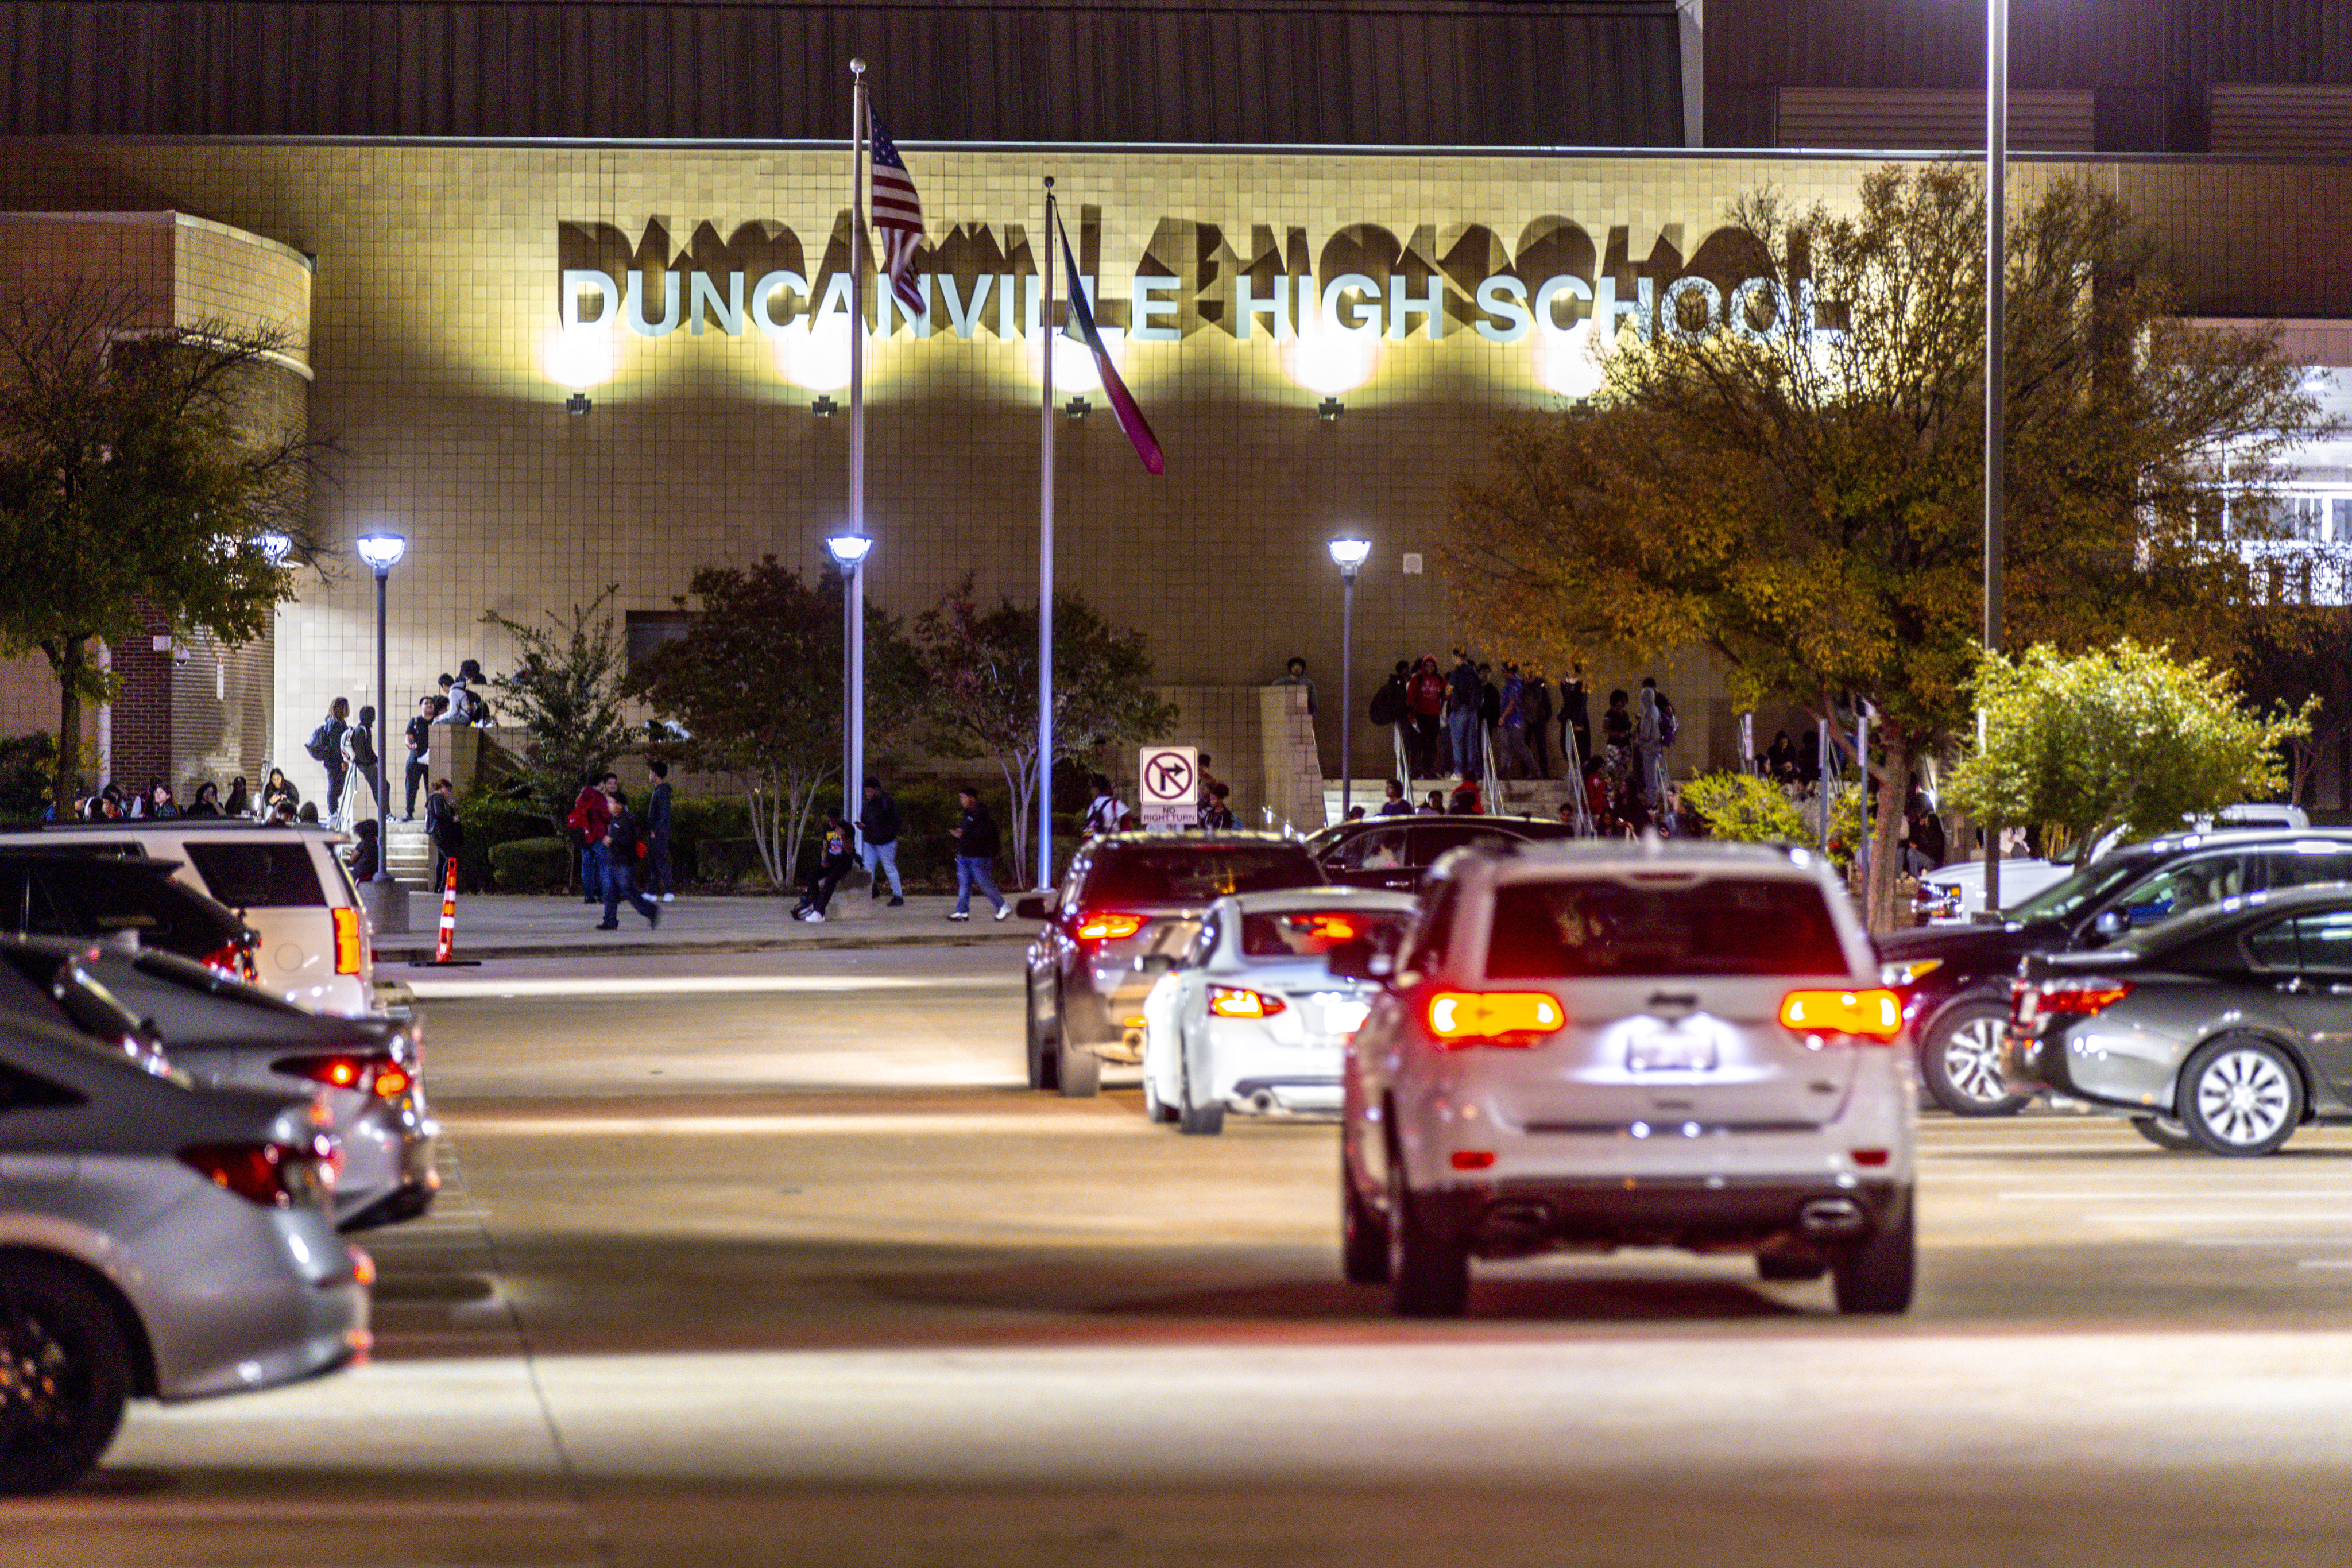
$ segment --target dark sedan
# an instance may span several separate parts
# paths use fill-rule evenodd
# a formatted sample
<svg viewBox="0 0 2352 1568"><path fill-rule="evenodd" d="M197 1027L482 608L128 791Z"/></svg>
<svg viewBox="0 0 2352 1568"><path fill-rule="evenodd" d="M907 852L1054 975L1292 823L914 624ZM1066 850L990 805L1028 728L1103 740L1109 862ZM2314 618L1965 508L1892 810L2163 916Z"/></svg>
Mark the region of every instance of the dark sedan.
<svg viewBox="0 0 2352 1568"><path fill-rule="evenodd" d="M1408 893L1416 891L1428 868L1444 854L1460 848L1505 851L1528 843L1573 838L1576 831L1569 824L1535 818L1417 815L1373 819L1335 825L1311 836L1306 842L1328 880L1335 884Z"/></svg>
<svg viewBox="0 0 2352 1568"><path fill-rule="evenodd" d="M2336 884L2231 898L2095 951L2029 956L2014 985L2005 1065L2020 1091L2049 1090L2121 1117L2161 1146L2238 1156L2270 1155L2305 1123L2352 1123L2352 887Z"/></svg>
<svg viewBox="0 0 2352 1568"><path fill-rule="evenodd" d="M2017 965L2029 955L2092 950L2231 898L2301 886L2352 881L2352 830L2243 830L2172 834L2115 851L2055 885L2003 910L2000 923L1936 926L1890 933L1877 939L1889 982L1904 996L1909 1037L1918 1053L1923 1083L1937 1103L1958 1114L2011 1114L2030 1099L2002 1079L2000 1052Z"/></svg>

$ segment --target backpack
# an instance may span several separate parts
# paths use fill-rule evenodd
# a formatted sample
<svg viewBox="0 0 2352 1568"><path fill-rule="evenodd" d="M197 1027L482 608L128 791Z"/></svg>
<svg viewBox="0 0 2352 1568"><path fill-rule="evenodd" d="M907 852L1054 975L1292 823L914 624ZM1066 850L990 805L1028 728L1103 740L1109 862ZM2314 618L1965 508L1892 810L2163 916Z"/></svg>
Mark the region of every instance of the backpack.
<svg viewBox="0 0 2352 1568"><path fill-rule="evenodd" d="M1655 698L1658 718L1658 730L1661 746L1672 746L1679 732L1678 721L1672 703L1661 692Z"/></svg>
<svg viewBox="0 0 2352 1568"><path fill-rule="evenodd" d="M327 760L334 746L330 723L322 721L305 744L305 750L313 760L323 762Z"/></svg>
<svg viewBox="0 0 2352 1568"><path fill-rule="evenodd" d="M1368 716L1375 725L1394 725L1404 717L1406 699L1403 683L1392 677L1377 691L1370 701Z"/></svg>

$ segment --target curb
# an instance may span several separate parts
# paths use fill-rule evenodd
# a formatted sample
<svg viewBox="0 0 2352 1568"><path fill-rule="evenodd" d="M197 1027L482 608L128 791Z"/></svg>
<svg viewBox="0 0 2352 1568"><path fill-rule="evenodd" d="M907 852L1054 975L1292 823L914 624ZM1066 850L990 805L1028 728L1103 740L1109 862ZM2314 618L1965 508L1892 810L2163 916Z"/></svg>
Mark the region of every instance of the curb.
<svg viewBox="0 0 2352 1568"><path fill-rule="evenodd" d="M466 960L556 957L594 957L618 954L631 956L864 949L921 946L952 947L1002 946L1028 942L1033 933L1025 929L1013 934L975 933L938 936L919 934L761 938L719 938L665 941L638 938L592 944L532 941L462 946L457 956ZM377 946L372 952L376 966L431 967L432 944L411 946Z"/></svg>

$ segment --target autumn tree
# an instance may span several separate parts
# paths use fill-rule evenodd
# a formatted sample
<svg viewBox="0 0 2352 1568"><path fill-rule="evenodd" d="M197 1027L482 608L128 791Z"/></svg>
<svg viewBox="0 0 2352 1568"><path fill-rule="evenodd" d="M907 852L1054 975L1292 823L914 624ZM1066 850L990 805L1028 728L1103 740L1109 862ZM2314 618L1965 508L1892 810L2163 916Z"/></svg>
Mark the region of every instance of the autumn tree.
<svg viewBox="0 0 2352 1568"><path fill-rule="evenodd" d="M329 444L310 436L280 361L291 340L286 330L210 320L163 326L170 312L129 291L82 284L0 302L0 652L43 654L59 687L58 740L50 798L62 815L75 789L83 705L110 700L116 683L97 656L100 643L145 643L158 622L174 637L202 631L232 646L264 633L276 603L291 596L294 566L317 559L320 545L310 498ZM264 546L272 535L286 541L282 552Z"/></svg>
<svg viewBox="0 0 2352 1568"><path fill-rule="evenodd" d="M1013 802L1013 840L1016 873L1025 876L1035 862L1027 847L1038 780L1038 627L1036 611L1002 600L992 607L981 602L970 576L917 621L914 631L925 676L924 719L936 745L950 755L988 758L1001 770ZM1084 754L1107 744L1156 739L1173 727L1178 711L1150 690L1151 665L1142 632L1111 625L1077 594L1057 593L1055 600L1054 732L1058 756Z"/></svg>
<svg viewBox="0 0 2352 1568"><path fill-rule="evenodd" d="M845 622L842 581L835 573L807 580L770 555L751 568L709 567L698 570L677 606L692 613L686 635L660 644L631 677L630 689L677 731L654 749L703 771L730 776L743 794L761 865L775 886L791 882L810 817L825 793L841 794ZM919 681L915 653L896 621L869 603L866 607L866 739L870 750L884 749L907 730L915 709ZM857 814L855 790L849 793L849 815Z"/></svg>
<svg viewBox="0 0 2352 1568"><path fill-rule="evenodd" d="M1984 205L1973 173L1937 166L1872 173L1853 212L1790 211L1769 192L1748 197L1702 251L1698 282L1666 291L1654 337L1622 332L1591 404L1507 422L1487 468L1460 483L1444 562L1463 620L1487 638L1559 663L1607 650L1647 660L1694 648L1719 656L1741 701L1793 700L1822 718L1856 696L1871 706L1878 809L1866 911L1874 929L1892 925L1896 837L1917 765L1970 729L1981 621ZM2230 484L2258 493L2280 454L2312 430L2316 412L2270 331L2203 329L2183 321L2147 242L2119 199L2083 183L2055 181L2033 194L2011 225L2006 268L2007 643L2082 648L2127 633L2206 653L2242 632L2246 566L2204 536L2219 481L2212 455L2228 445Z"/></svg>
<svg viewBox="0 0 2352 1568"><path fill-rule="evenodd" d="M2113 647L2070 657L2045 647L1985 661L1976 689L1986 717L1986 742L1958 765L1947 784L1949 799L1979 821L2001 826L2042 825L2084 865L2111 830L2143 838L2179 829L2186 819L2272 794L2284 781L2279 748L2308 727L2307 714L2258 712L2242 700L2228 674L2202 660L2179 661L2126 638Z"/></svg>

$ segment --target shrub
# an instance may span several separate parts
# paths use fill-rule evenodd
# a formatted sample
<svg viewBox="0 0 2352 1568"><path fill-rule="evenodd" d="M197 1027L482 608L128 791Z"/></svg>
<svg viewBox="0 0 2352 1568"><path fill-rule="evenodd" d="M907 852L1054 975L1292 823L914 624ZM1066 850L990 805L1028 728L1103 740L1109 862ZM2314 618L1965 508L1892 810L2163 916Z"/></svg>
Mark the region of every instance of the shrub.
<svg viewBox="0 0 2352 1568"><path fill-rule="evenodd" d="M698 880L707 883L732 885L755 873L764 879L764 872L756 841L749 837L722 839L715 838L703 841L698 848Z"/></svg>
<svg viewBox="0 0 2352 1568"><path fill-rule="evenodd" d="M513 840L496 844L486 852L499 890L513 893L543 893L562 891L569 887L573 853L567 841L551 836Z"/></svg>
<svg viewBox="0 0 2352 1568"><path fill-rule="evenodd" d="M493 852L503 845L545 840L570 848L563 839L552 837L551 825L535 802L492 790L476 790L459 799L458 813L465 838L458 854L461 887L511 892L545 890L510 885ZM562 872L554 886L569 886L570 873Z"/></svg>
<svg viewBox="0 0 2352 1568"><path fill-rule="evenodd" d="M713 840L749 840L751 831L746 809L740 799L673 799L670 848L674 873L680 882L729 880L712 875L703 865L702 846Z"/></svg>
<svg viewBox="0 0 2352 1568"><path fill-rule="evenodd" d="M1780 786L1766 779L1744 773L1720 772L1696 776L1682 786L1682 796L1706 822L1710 836L1729 841L1803 844L1811 839L1801 805L1789 798Z"/></svg>
<svg viewBox="0 0 2352 1568"><path fill-rule="evenodd" d="M0 740L0 819L28 822L39 819L49 805L56 758L55 742L47 732L37 732Z"/></svg>

